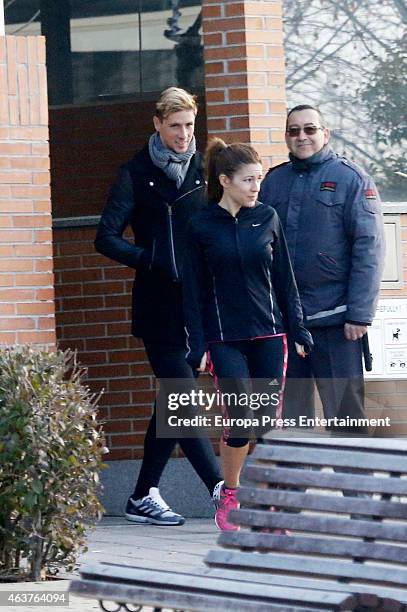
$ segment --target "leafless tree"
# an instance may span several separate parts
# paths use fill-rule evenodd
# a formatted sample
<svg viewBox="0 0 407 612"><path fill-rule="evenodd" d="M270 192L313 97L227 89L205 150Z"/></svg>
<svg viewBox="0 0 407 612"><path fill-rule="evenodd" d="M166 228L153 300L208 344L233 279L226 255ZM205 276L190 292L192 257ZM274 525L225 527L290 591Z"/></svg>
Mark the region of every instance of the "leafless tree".
<svg viewBox="0 0 407 612"><path fill-rule="evenodd" d="M378 179L389 192L394 190L397 180L392 173L400 160L401 130L399 143L382 137L384 133L377 124L380 115L371 112L374 101L374 87L379 75L378 70L384 70L388 61L393 67L398 55L403 60L406 41L403 37L403 29L407 20L407 9L404 0L283 0L284 11L287 91L289 106L307 102L317 105L334 129L334 143L337 151L357 161L375 173ZM385 92L393 103L395 114L400 104L400 116L402 116L402 99L396 99L402 77L401 73L381 83L381 93Z"/></svg>

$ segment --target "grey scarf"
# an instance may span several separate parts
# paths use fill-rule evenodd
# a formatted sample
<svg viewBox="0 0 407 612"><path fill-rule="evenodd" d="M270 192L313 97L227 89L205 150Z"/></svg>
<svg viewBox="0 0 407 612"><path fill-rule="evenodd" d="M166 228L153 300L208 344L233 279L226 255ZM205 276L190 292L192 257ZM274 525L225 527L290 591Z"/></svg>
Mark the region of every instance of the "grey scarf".
<svg viewBox="0 0 407 612"><path fill-rule="evenodd" d="M165 147L162 142L158 132L156 132L149 138L149 150L150 156L154 164L161 169L171 179L175 181L178 189L182 185L188 170L191 158L196 150L196 146L195 137L193 137L187 151L183 153L177 153Z"/></svg>

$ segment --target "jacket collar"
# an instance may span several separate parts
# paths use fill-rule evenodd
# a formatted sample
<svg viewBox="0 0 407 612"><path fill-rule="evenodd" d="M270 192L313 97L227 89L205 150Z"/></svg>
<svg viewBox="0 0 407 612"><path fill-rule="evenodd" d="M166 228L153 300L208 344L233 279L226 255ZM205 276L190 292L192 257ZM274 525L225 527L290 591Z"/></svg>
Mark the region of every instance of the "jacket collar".
<svg viewBox="0 0 407 612"><path fill-rule="evenodd" d="M231 219L236 218L241 219L251 214L253 210L258 208L262 204L258 200L253 207L241 207L235 218L234 216L228 211L215 202L210 202L208 208L208 209L212 211L213 215L220 218L227 218Z"/></svg>
<svg viewBox="0 0 407 612"><path fill-rule="evenodd" d="M329 160L336 157L336 155L331 148L326 144L322 149L310 157L303 160L296 157L290 153L289 157L292 163L294 169L298 172L311 172L319 166Z"/></svg>
<svg viewBox="0 0 407 612"><path fill-rule="evenodd" d="M152 162L148 149L147 144L133 159L137 171L142 173L146 177L149 182L153 183L153 189L160 194L161 198L166 202L170 203L175 201L193 190L205 187L202 168L202 161L201 156L198 152L193 155L184 181L180 188L176 190L175 182L168 178L163 171Z"/></svg>

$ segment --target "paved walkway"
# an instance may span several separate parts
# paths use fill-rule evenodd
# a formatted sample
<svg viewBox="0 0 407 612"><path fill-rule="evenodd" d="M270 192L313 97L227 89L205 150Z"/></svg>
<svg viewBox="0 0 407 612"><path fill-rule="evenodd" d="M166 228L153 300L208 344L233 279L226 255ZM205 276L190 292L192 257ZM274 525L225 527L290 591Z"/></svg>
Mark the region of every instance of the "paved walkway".
<svg viewBox="0 0 407 612"><path fill-rule="evenodd" d="M105 517L93 531L88 534L88 551L79 558L79 564L106 561L156 569L190 570L199 567L207 551L215 546L219 533L211 519L189 519L184 526L163 527L135 525L120 518ZM24 604L9 606L1 602L2 591L55 591L62 592L67 590L69 585L69 575L65 575L64 579L42 583L24 583L0 584L0 612L23 612L27 611L46 612L93 612L100 609L97 601L70 595L69 607L49 605L31 606Z"/></svg>

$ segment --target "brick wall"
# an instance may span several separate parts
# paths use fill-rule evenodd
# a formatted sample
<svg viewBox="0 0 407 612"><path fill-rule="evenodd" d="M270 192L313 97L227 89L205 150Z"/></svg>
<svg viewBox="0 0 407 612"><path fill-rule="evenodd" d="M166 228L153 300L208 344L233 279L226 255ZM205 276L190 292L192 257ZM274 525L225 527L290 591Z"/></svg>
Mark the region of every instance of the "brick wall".
<svg viewBox="0 0 407 612"><path fill-rule="evenodd" d="M95 227L55 229L54 253L56 292L57 337L60 348L76 348L81 362L88 367L88 382L93 391L105 390L100 402L100 417L108 422L104 426L110 451L107 460L140 458L142 454L143 438L154 398L154 379L141 344L129 334L131 313L130 294L134 274L132 270L108 260L95 252L93 242L95 235Z"/></svg>
<svg viewBox="0 0 407 612"><path fill-rule="evenodd" d="M51 346L55 344L55 332L50 192L48 132L48 116L45 61L45 40L41 37L25 37L7 36L0 38L0 344L31 343Z"/></svg>
<svg viewBox="0 0 407 612"><path fill-rule="evenodd" d="M205 67L205 83L207 102L208 134L219 136L227 142L238 141L250 142L262 156L266 168L286 160L287 154L284 138L286 107L282 9L282 0L203 0L203 20Z"/></svg>

